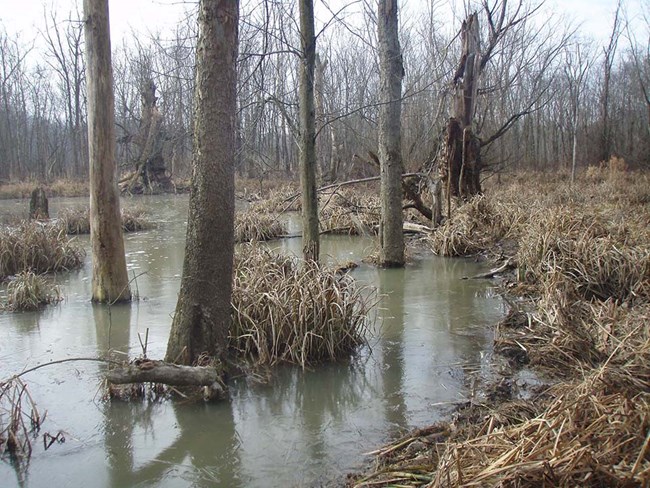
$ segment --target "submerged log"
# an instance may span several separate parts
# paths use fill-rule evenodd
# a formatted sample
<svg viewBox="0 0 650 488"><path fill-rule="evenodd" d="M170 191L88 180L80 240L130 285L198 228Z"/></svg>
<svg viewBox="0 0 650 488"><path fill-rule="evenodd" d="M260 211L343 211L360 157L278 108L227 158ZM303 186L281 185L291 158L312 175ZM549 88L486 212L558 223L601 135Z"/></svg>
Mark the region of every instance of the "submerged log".
<svg viewBox="0 0 650 488"><path fill-rule="evenodd" d="M106 377L109 382L114 384L143 383L149 382L154 383L159 383L172 386L211 386L218 385L220 376L217 370L213 367L203 367L199 366L195 367L177 365L161 361L147 360L141 360L128 365L112 369L108 371Z"/></svg>

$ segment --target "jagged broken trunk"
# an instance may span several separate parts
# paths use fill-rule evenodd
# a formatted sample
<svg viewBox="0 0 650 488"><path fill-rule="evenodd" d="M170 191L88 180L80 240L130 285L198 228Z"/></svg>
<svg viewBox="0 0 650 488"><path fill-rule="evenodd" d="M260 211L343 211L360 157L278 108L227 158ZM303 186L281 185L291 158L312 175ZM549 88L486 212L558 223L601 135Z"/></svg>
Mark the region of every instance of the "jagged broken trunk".
<svg viewBox="0 0 650 488"><path fill-rule="evenodd" d="M120 190L124 193L138 194L147 193L170 192L174 190L174 186L166 166L163 154L163 146L166 136L163 126L163 117L157 106L156 86L151 79L144 79L141 88L141 98L142 102L140 126L137 135L133 138L139 148L138 156L135 162L135 170L120 181Z"/></svg>
<svg viewBox="0 0 650 488"><path fill-rule="evenodd" d="M462 51L461 61L454 77L453 82L456 89L456 99L454 116L450 118L447 128L446 147L447 162L446 167L447 196L468 197L481 193L480 174L482 167L480 151L481 145L480 140L472 129L478 89L478 82L481 69L481 64L478 15L474 12L463 24L461 29Z"/></svg>

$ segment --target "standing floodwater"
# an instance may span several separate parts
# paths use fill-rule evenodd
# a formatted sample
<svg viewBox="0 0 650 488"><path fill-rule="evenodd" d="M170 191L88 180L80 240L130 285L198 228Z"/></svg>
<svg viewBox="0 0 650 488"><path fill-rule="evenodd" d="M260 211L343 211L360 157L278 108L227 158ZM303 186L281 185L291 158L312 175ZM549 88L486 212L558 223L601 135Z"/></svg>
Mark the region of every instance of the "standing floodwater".
<svg viewBox="0 0 650 488"><path fill-rule="evenodd" d="M381 270L363 265L351 272L356 279L374 285L380 294L377 335L352 363L322 365L308 372L289 366L277 368L269 384L251 384L242 378L233 380L230 401L213 404L186 404L175 400L158 403L103 401L100 383L105 366L90 362L71 362L41 369L24 377L38 406L49 414L40 434L64 432L66 442L44 450L41 438L33 440L34 454L25 472L18 474L8 462L0 463L0 486L19 486L21 476L28 487L57 486L119 487L136 486L254 486L311 486L339 476L362 463L364 453L408 429L436 421L469 395L469 373L488 366L492 337L489 326L503 315L501 301L489 293L486 282L459 279L479 272L477 265L465 260L425 258L402 269ZM148 331L148 357L163 357L180 282L184 248L187 196L146 197L122 203L143 205L158 225L154 230L126 235L127 263L141 301L109 308L90 304L90 258L83 269L57 277L67 300L36 313L0 314L0 379L35 365L64 358L105 356L109 349L132 357L141 354L139 339ZM323 238L322 253L329 262L358 261L372 250L372 239L332 236ZM300 253L301 239L290 239L269 244L283 252ZM52 217L62 205L84 205L86 200L52 200L49 205ZM23 211L17 202L0 202L4 214ZM88 247L87 236L79 239Z"/></svg>

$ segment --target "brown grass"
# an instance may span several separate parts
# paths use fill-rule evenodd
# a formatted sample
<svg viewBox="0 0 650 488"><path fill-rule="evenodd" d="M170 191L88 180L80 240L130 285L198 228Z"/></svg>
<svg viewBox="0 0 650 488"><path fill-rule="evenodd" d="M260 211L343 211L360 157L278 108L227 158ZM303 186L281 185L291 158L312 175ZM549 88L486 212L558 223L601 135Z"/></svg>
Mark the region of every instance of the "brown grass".
<svg viewBox="0 0 650 488"><path fill-rule="evenodd" d="M378 231L380 216L380 206L379 197L375 194L347 189L338 189L321 194L319 199L320 225L322 232L339 234L356 235L374 234Z"/></svg>
<svg viewBox="0 0 650 488"><path fill-rule="evenodd" d="M239 243L253 241L264 241L274 239L287 234L287 224L276 214L262 213L252 209L248 209L241 212L237 212L235 218L235 241Z"/></svg>
<svg viewBox="0 0 650 488"><path fill-rule="evenodd" d="M4 309L10 311L32 311L37 310L45 305L58 302L63 299L59 288L48 281L45 277L36 274L31 271L24 271L19 273L10 280L7 286L7 292L6 303L2 305Z"/></svg>
<svg viewBox="0 0 650 488"><path fill-rule="evenodd" d="M15 227L5 227L0 229L0 279L26 271L31 271L37 274L71 270L81 266L86 252L75 242L67 237L64 231L58 227L37 222L24 222Z"/></svg>
<svg viewBox="0 0 650 488"><path fill-rule="evenodd" d="M90 217L88 208L67 208L58 213L58 222L67 234L73 235L90 234ZM149 219L146 210L136 207L131 208L124 208L121 212L123 232L134 232L151 229L155 225Z"/></svg>
<svg viewBox="0 0 650 488"><path fill-rule="evenodd" d="M513 260L518 263L518 282L512 283L510 291L521 295L516 307L496 329L495 349L508 357L512 368L527 364L543 372L552 384L530 401L519 400L471 407L465 421L438 426L439 437L417 433L378 451L377 465L367 477L350 481L354 486L413 486L450 487L471 486L556 487L646 486L650 485L650 273L650 209L647 205L650 188L647 175L627 171L627 166L618 160L588 171L586 177L571 185L560 177L525 175L515 178L504 187L459 207L432 240L434 249L450 255L483 252L509 239L515 241Z"/></svg>
<svg viewBox="0 0 650 488"><path fill-rule="evenodd" d="M291 257L277 255L270 251L256 246L245 246L238 250L233 295L233 327L230 333L230 346L239 356L252 359L259 364L273 364L281 362L295 363L304 367L311 364L348 357L366 341L367 315L372 303L366 290L356 284L348 274L335 272L314 264L306 264Z"/></svg>

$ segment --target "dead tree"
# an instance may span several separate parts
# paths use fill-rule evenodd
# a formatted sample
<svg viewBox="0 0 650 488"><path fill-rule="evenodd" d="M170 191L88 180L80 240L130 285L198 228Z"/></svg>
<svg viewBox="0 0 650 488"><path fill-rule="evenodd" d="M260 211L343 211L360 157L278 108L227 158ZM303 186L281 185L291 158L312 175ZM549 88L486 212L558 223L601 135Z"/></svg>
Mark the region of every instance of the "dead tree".
<svg viewBox="0 0 650 488"><path fill-rule="evenodd" d="M135 171L120 181L121 192L134 193L155 193L159 191L173 191L174 187L168 173L163 155L163 144L166 138L165 133L162 127L163 118L157 106L156 85L150 78L146 78L141 85L141 119L138 134L134 139L140 149L135 164Z"/></svg>
<svg viewBox="0 0 650 488"><path fill-rule="evenodd" d="M481 192L480 173L482 167L480 153L480 141L473 127L473 121L477 97L479 76L483 66L480 50L480 40L478 14L473 13L463 23L461 29L462 51L461 61L453 79L455 90L455 105L454 114L450 118L447 126L446 147L446 172L447 196L468 197Z"/></svg>
<svg viewBox="0 0 650 488"><path fill-rule="evenodd" d="M32 191L31 195L29 216L30 220L45 220L49 219L48 199L43 188L39 186Z"/></svg>

